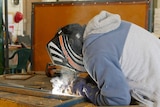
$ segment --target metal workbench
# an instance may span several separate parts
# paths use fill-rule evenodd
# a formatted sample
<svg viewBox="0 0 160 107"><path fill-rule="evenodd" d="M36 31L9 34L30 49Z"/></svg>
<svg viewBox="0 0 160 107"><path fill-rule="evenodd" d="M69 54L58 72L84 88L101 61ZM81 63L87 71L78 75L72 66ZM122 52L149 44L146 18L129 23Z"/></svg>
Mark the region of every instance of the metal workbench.
<svg viewBox="0 0 160 107"><path fill-rule="evenodd" d="M55 95L51 93L52 87L52 85L50 81L51 78L46 76L44 72L37 72L33 74L32 75L30 78L24 79L9 79L4 76L6 75L1 75L0 78L0 107L96 107L96 106L86 100L85 98L81 97L70 96L62 95ZM131 107L143 107L138 105L134 105L132 106L128 106Z"/></svg>

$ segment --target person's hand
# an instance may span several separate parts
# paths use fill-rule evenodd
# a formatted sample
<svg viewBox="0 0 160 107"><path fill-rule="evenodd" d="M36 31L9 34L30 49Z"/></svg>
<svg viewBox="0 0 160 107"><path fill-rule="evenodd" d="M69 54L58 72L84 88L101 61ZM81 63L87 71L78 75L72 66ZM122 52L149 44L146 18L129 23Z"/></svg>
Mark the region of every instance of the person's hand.
<svg viewBox="0 0 160 107"><path fill-rule="evenodd" d="M96 104L96 96L99 92L99 88L94 84L90 83L87 83L85 78L81 78L79 77L73 82L72 86L73 84L72 89L72 93L77 94L75 95L80 95L89 99L92 103Z"/></svg>
<svg viewBox="0 0 160 107"><path fill-rule="evenodd" d="M79 77L75 79L72 84L72 89L71 89L73 94L80 95L85 97L85 95L83 91L83 88L85 84L86 86L86 82L85 78L84 78Z"/></svg>
<svg viewBox="0 0 160 107"><path fill-rule="evenodd" d="M83 90L82 91L85 95L92 103L97 104L96 101L96 97L99 93L100 90L99 89L97 86L90 83L87 83L87 84L83 86Z"/></svg>

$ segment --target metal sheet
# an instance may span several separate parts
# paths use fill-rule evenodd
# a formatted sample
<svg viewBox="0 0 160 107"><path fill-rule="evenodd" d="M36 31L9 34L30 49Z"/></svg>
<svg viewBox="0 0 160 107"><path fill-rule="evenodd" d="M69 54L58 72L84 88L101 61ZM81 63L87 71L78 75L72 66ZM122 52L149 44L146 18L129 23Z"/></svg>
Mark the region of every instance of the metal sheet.
<svg viewBox="0 0 160 107"><path fill-rule="evenodd" d="M148 24L152 22L150 21L152 20L148 21L149 17L149 5L150 1L148 0L136 0L131 1L123 2L120 0L116 0L116 2L112 2L106 1L105 2L101 1L90 1L86 2L82 1L74 2L44 2L33 3L32 8L32 37L32 47L31 47L33 50L32 54L33 54L32 60L33 64L33 70L37 71L41 71L45 69L47 62L51 62L47 52L46 49L46 45L51 38L53 38L53 37L59 28L67 24L73 23L86 24L91 18L97 14L102 10L106 10L111 12L120 14L121 18L124 20L130 21L144 28L148 29ZM43 59L42 57L43 54Z"/></svg>

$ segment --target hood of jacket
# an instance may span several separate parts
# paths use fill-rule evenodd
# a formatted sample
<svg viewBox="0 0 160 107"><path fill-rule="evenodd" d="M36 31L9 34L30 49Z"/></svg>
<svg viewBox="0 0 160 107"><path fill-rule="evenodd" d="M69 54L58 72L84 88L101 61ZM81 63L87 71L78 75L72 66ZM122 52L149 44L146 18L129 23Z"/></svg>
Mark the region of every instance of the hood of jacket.
<svg viewBox="0 0 160 107"><path fill-rule="evenodd" d="M113 14L103 10L104 11L102 11L97 15L92 18L88 23L86 27L84 32L83 37L84 40L90 36L97 34L98 37L98 34L106 33L112 31L116 29L120 26L121 20L121 19L120 15L116 14Z"/></svg>

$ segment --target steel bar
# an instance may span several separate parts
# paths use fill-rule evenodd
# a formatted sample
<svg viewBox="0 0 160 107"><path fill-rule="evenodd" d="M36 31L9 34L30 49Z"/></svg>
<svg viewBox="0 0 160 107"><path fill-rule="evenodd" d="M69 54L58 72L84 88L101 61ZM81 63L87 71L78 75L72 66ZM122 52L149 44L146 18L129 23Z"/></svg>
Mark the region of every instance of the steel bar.
<svg viewBox="0 0 160 107"><path fill-rule="evenodd" d="M0 0L0 75L3 74L4 68L4 48L3 44L4 46L3 39L4 39L3 36L4 38L3 33L3 23L4 25L3 21L3 17L2 19L3 15L3 7L2 3L3 5L3 0Z"/></svg>
<svg viewBox="0 0 160 107"><path fill-rule="evenodd" d="M74 98L70 100L68 100L64 102L61 104L54 106L55 107L70 107L79 103L85 102L86 100L86 98L82 97L77 97L79 98Z"/></svg>
<svg viewBox="0 0 160 107"><path fill-rule="evenodd" d="M5 68L8 68L6 69L5 69L5 73L6 73L10 72L8 71L9 65L9 59L8 61L9 55L8 42L9 37L8 26L8 0L3 1L5 2L5 34L6 32L5 39Z"/></svg>
<svg viewBox="0 0 160 107"><path fill-rule="evenodd" d="M153 13L154 9L153 4L154 1L153 0L149 0L150 4L149 2L149 5L148 16L149 14L148 19L148 30L151 32L153 32L153 17L154 17Z"/></svg>
<svg viewBox="0 0 160 107"><path fill-rule="evenodd" d="M69 100L73 98L76 98L76 96L62 95L52 94L51 91L47 90L40 89L30 88L25 87L17 85L13 85L9 84L11 85L8 84L0 83L0 91L10 92L13 93L27 95L39 97L54 99L65 100L63 101L68 100Z"/></svg>

